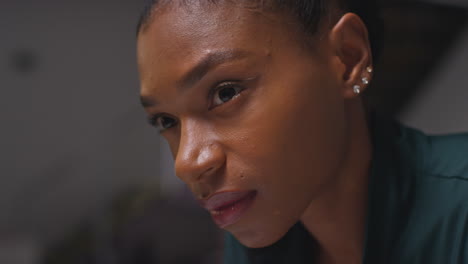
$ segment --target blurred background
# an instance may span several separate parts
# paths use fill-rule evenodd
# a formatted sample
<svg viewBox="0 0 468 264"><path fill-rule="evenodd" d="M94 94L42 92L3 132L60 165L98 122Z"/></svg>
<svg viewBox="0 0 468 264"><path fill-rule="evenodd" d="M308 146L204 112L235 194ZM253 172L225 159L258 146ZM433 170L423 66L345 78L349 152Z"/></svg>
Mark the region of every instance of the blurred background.
<svg viewBox="0 0 468 264"><path fill-rule="evenodd" d="M143 0L41 0L0 0L0 264L96 263L103 264L170 264L189 263L212 264L219 263L223 237L212 224L209 216L198 208L187 191L174 175L169 151L154 129L147 125L144 112L139 104L135 52L135 27ZM423 1L385 1L384 17L387 29L383 56L376 68L376 78L368 95L379 110L395 116L404 123L431 133L468 132L468 0L427 0Z"/></svg>

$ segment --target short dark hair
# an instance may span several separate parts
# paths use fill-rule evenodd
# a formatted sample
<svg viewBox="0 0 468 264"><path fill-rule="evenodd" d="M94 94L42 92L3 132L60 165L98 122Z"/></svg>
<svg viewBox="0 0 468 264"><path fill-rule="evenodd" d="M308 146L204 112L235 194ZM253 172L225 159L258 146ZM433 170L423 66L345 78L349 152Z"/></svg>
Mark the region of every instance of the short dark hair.
<svg viewBox="0 0 468 264"><path fill-rule="evenodd" d="M383 38L383 22L380 16L378 0L267 0L270 4L283 10L289 10L294 17L298 20L308 34L313 35L317 32L320 23L327 13L331 2L336 2L341 9L346 12L351 12L357 14L364 22L369 32L369 38L374 59L377 60L382 48ZM144 7L139 19L137 27L137 36L150 21L154 10L163 0L146 0ZM205 1L215 2L219 0L207 0ZM264 0L247 0L250 1L266 1ZM190 1L183 1L187 3Z"/></svg>

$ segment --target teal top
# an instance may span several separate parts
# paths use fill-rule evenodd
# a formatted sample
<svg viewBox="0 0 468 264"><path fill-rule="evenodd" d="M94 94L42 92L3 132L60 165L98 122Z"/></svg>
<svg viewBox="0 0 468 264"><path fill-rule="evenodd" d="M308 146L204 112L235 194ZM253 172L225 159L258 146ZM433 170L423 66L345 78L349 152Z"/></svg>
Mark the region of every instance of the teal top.
<svg viewBox="0 0 468 264"><path fill-rule="evenodd" d="M429 136L391 120L374 115L370 124L374 151L369 184L369 202L366 229L366 238L363 264L421 264L468 264L468 134L460 134ZM298 264L314 264L315 241L300 223L296 223L281 240L269 247L260 249L250 249L243 246L231 234L226 234L224 264L275 264L279 263Z"/></svg>

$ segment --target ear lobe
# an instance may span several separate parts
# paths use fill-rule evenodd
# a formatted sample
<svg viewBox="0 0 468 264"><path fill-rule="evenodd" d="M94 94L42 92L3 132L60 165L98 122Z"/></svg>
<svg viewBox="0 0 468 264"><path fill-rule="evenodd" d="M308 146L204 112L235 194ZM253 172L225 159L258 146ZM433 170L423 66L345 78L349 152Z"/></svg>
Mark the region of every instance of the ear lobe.
<svg viewBox="0 0 468 264"><path fill-rule="evenodd" d="M366 89L371 80L372 66L372 57L367 28L359 16L353 13L348 13L341 17L341 18L332 29L330 33L330 43L336 56L342 65L340 75L343 86L343 95L347 98L353 98ZM359 92L357 92L356 86L359 86Z"/></svg>

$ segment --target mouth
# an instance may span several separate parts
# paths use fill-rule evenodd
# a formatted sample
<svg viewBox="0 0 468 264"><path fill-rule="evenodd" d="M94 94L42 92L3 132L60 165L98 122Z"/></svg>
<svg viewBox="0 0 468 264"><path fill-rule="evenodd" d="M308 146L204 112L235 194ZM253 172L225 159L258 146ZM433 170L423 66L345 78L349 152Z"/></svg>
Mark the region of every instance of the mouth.
<svg viewBox="0 0 468 264"><path fill-rule="evenodd" d="M215 194L208 199L203 201L201 201L202 207L209 211L214 221L220 228L224 228L235 223L240 220L244 213L250 208L254 201L257 193L256 191L247 191L241 192L234 191L230 192L223 192Z"/></svg>

